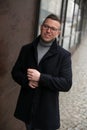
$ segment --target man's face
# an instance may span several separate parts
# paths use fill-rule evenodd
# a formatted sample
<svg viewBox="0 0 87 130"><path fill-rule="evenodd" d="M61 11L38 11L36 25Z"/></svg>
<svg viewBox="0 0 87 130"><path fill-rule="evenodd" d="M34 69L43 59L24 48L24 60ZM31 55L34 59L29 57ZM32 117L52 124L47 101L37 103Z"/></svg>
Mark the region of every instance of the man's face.
<svg viewBox="0 0 87 130"><path fill-rule="evenodd" d="M60 35L60 23L58 21L50 19L50 18L46 19L45 21L41 26L41 36L42 40L46 42L47 43L53 41L56 37Z"/></svg>

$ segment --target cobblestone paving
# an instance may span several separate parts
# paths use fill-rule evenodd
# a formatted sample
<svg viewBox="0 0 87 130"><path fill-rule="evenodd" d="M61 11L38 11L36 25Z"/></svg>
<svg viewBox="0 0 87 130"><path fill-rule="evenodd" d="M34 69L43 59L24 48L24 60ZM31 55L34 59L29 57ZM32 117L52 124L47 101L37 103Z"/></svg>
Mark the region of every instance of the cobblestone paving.
<svg viewBox="0 0 87 130"><path fill-rule="evenodd" d="M73 53L72 59L73 75L73 83L72 87L70 91L65 93L61 92L60 95L60 114L61 126L59 130L87 130L87 39L85 39L83 43L83 40L82 43L74 54Z"/></svg>

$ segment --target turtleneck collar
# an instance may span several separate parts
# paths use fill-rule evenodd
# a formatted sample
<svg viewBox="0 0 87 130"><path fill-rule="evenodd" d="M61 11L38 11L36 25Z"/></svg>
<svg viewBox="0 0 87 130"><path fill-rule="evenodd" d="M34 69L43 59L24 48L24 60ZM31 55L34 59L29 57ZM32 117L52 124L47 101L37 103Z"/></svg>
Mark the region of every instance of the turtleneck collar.
<svg viewBox="0 0 87 130"><path fill-rule="evenodd" d="M52 45L53 41L46 43L40 38L39 44L42 46L46 47L50 47Z"/></svg>

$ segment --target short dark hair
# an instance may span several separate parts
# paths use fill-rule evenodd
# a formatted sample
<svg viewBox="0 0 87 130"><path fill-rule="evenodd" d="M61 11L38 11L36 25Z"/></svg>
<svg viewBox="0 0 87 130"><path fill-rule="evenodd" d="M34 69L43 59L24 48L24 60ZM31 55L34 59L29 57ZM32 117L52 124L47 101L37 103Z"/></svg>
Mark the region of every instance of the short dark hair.
<svg viewBox="0 0 87 130"><path fill-rule="evenodd" d="M51 15L48 15L43 22L43 24L46 20L46 19L51 18L49 19L55 20L59 22L61 25L61 22L58 16L54 14L49 14Z"/></svg>

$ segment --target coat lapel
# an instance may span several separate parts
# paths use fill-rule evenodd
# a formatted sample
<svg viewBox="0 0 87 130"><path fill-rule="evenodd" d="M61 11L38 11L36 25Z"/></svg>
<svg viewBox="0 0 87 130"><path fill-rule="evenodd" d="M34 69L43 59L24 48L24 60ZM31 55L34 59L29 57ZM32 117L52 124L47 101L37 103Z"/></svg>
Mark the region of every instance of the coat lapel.
<svg viewBox="0 0 87 130"><path fill-rule="evenodd" d="M38 58L37 51L37 47L40 37L40 36L34 40L32 44L33 46L34 52L33 50L34 54L34 58L37 64L38 64Z"/></svg>

